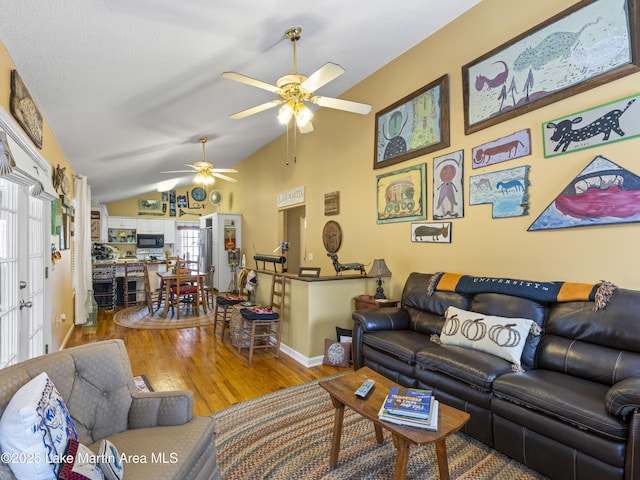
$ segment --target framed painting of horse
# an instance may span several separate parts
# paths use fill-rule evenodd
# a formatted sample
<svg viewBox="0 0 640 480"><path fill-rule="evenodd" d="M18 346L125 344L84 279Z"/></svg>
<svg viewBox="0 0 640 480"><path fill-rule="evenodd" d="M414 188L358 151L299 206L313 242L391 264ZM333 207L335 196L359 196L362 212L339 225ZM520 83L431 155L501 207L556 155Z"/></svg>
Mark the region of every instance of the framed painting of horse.
<svg viewBox="0 0 640 480"><path fill-rule="evenodd" d="M528 206L529 166L522 166L473 176L469 180L469 205L475 205L492 204L492 218L503 218L528 215Z"/></svg>
<svg viewBox="0 0 640 480"><path fill-rule="evenodd" d="M538 108L636 72L640 70L638 28L640 23L639 0L583 0L462 67L465 133L469 134Z"/></svg>

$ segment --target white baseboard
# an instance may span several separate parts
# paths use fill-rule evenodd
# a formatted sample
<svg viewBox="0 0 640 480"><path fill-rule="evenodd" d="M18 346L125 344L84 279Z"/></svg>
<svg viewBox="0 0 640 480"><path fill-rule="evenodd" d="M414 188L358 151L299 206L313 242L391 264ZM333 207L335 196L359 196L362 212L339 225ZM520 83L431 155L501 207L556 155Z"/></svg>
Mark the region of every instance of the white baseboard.
<svg viewBox="0 0 640 480"><path fill-rule="evenodd" d="M323 360L324 356L318 356L309 358L296 351L283 343L281 343L280 350L307 368L321 365Z"/></svg>

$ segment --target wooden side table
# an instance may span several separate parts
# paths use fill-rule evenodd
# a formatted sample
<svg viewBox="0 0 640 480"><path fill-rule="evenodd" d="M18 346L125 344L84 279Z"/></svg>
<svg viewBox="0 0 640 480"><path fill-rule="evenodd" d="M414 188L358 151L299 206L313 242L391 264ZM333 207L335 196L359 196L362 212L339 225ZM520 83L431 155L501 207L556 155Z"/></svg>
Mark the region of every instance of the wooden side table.
<svg viewBox="0 0 640 480"><path fill-rule="evenodd" d="M355 310L364 309L375 309L385 307L398 307L398 300L386 299L376 299L372 296L368 295L361 295L354 297L355 305Z"/></svg>

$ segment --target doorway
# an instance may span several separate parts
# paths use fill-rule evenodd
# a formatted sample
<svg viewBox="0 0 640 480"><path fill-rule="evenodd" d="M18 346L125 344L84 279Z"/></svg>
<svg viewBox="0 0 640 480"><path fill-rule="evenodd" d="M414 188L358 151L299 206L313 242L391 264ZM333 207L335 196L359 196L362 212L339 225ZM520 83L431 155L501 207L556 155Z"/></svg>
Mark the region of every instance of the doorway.
<svg viewBox="0 0 640 480"><path fill-rule="evenodd" d="M283 234L281 238L286 242L289 242L289 249L286 255L287 259L285 266L287 272L297 274L301 266L305 266L306 258L306 207L302 205L283 210Z"/></svg>

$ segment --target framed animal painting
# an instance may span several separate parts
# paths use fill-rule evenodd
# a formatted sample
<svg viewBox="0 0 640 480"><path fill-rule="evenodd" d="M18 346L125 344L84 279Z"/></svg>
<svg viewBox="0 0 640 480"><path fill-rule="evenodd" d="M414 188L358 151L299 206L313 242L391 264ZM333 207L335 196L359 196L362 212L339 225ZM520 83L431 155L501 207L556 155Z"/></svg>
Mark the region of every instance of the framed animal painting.
<svg viewBox="0 0 640 480"><path fill-rule="evenodd" d="M376 176L377 224L394 222L421 220L426 219L426 168L424 163Z"/></svg>
<svg viewBox="0 0 640 480"><path fill-rule="evenodd" d="M463 173L464 151L460 150L452 153L433 158L433 219L437 220L451 218L460 218L464 216L463 188Z"/></svg>
<svg viewBox="0 0 640 480"><path fill-rule="evenodd" d="M451 243L451 222L439 222L435 223L411 223L411 241L417 243Z"/></svg>
<svg viewBox="0 0 640 480"><path fill-rule="evenodd" d="M529 155L531 154L531 138L529 129L525 129L508 136L483 144L472 149L472 168L480 168L489 165L495 164Z"/></svg>
<svg viewBox="0 0 640 480"><path fill-rule="evenodd" d="M444 148L449 147L449 86L448 75L445 75L387 107L376 114L374 163L373 168L378 169Z"/></svg>
<svg viewBox="0 0 640 480"><path fill-rule="evenodd" d="M583 0L462 67L465 133L469 134L538 108L625 76L640 70L639 49L634 47L638 44L638 0Z"/></svg>
<svg viewBox="0 0 640 480"><path fill-rule="evenodd" d="M528 231L611 224L640 222L640 177L602 156L597 156L577 175L529 227Z"/></svg>
<svg viewBox="0 0 640 480"><path fill-rule="evenodd" d="M542 132L545 157L549 157L633 138L640 136L640 101L637 101L640 95L634 95L568 116L553 120L542 124Z"/></svg>
<svg viewBox="0 0 640 480"><path fill-rule="evenodd" d="M528 175L530 166L522 166L505 170L472 176L470 177L469 200L469 205L492 204L492 218L503 218L527 215L528 211L528 197L527 188L529 184Z"/></svg>

